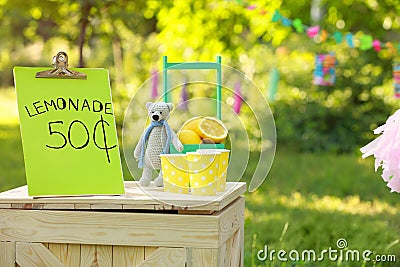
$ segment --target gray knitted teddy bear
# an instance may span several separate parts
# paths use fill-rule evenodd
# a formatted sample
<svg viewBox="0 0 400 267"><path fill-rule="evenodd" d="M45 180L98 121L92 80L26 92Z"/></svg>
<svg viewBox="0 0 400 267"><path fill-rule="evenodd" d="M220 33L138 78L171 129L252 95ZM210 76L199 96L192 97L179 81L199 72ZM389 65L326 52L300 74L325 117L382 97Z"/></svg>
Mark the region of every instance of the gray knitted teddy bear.
<svg viewBox="0 0 400 267"><path fill-rule="evenodd" d="M171 130L167 122L170 113L173 107L171 103L157 102L156 103L148 102L146 104L151 123L142 135L134 151L134 157L139 160L138 168L143 168L142 176L139 181L141 186L147 186L151 183L153 169L160 169L159 175L154 181L156 186L163 186L161 166L160 154L164 154L169 153L170 142L172 143L176 150L180 152L183 150L183 146L174 131Z"/></svg>

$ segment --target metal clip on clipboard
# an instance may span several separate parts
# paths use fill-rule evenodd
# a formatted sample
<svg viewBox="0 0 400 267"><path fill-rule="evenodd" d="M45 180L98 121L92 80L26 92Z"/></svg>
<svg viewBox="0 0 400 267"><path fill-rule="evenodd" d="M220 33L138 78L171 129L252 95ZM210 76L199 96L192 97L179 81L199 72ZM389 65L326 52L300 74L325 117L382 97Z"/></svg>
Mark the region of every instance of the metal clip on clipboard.
<svg viewBox="0 0 400 267"><path fill-rule="evenodd" d="M87 79L87 75L83 73L68 69L68 55L64 52L58 52L56 56L53 57L53 61L52 64L54 68L54 69L38 72L36 73L35 77L38 78L51 78L72 79Z"/></svg>

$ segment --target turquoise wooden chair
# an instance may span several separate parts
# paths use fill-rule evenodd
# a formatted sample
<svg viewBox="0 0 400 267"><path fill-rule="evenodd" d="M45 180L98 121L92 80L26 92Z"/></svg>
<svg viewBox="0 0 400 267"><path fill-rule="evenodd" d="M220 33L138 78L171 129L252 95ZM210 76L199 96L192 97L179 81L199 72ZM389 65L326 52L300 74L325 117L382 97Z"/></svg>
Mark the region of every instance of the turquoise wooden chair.
<svg viewBox="0 0 400 267"><path fill-rule="evenodd" d="M168 80L168 71L173 70L217 70L217 78L216 76L217 81L216 92L217 90L216 96L217 112L216 117L221 120L222 116L221 112L222 90L222 75L221 60L221 56L217 56L216 62L168 62L167 56L163 56L163 82L164 102L168 102L170 90Z"/></svg>

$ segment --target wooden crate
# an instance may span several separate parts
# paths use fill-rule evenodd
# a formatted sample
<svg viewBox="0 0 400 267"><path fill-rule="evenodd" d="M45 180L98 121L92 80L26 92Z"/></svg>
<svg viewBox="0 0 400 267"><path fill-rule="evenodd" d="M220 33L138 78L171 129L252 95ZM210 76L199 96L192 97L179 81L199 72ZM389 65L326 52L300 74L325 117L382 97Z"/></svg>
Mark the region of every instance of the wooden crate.
<svg viewBox="0 0 400 267"><path fill-rule="evenodd" d="M246 189L245 183L228 183L226 192L213 196L194 196L165 193L159 188L151 188L151 193L156 199L143 192L135 182L125 182L126 196L97 196L77 197L33 198L28 196L26 185L0 194L0 267L19 266L52 266L94 267L111 266L224 266L243 266L244 206L244 199L242 195Z"/></svg>

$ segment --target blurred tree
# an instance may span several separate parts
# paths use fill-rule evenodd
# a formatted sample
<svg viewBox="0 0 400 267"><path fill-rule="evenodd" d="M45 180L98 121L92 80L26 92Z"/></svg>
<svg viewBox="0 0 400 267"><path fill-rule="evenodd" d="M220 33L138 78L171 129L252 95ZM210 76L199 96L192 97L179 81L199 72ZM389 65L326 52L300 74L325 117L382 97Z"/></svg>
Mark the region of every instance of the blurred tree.
<svg viewBox="0 0 400 267"><path fill-rule="evenodd" d="M97 0L62 1L42 0L25 1L21 0L10 1L2 0L0 4L0 32L3 38L0 45L2 69L18 63L21 59L8 57L10 53L18 54L18 58L22 54L23 48L31 44L48 42L51 38L59 38L67 41L71 47L77 47L79 56L79 67L86 67L84 48L94 49L102 40L109 45L113 52L113 61L119 71L118 81L123 83L122 48L121 41L123 32L127 31L139 35L146 36L155 31L156 18L144 18L143 11L146 6L146 1L126 1L122 0L116 1L109 0L105 1ZM35 64L29 61L37 56L24 55L25 65ZM11 80L0 83L4 85L10 84ZM110 65L107 61L105 65Z"/></svg>
<svg viewBox="0 0 400 267"><path fill-rule="evenodd" d="M304 50L315 53L325 53L333 50L338 57L337 78L335 86L329 87L307 86L306 80L311 80L311 73L301 77L295 73L283 72L283 79L293 88L274 105L278 131L281 142L303 150L327 150L337 152L348 152L368 142L373 136L371 130L378 125L383 123L398 105L393 99L392 78L392 60L395 56L387 48L378 53L371 49L367 51L362 51L357 48L350 48L345 44L337 44L332 40L322 43L315 43L304 35L294 33L282 43L287 47L294 52ZM397 15L398 5L392 1L365 1L350 0L346 1L322 1L321 8L326 11L320 22L321 27L332 33L338 30L343 32L352 31L358 40L363 34L369 34L380 40L396 42L400 41L400 35L395 30L400 28L400 21ZM305 1L289 1L282 3L282 13L291 18L300 18L305 24L312 25L310 15L311 2ZM307 64L315 64L311 61Z"/></svg>
<svg viewBox="0 0 400 267"><path fill-rule="evenodd" d="M324 146L314 145L311 136L319 136L329 144L334 142L333 148L321 148L336 151L349 151L356 143L343 145L346 149L339 149L341 143L346 142L346 135L359 135L369 138L367 132L374 122L381 122L393 108L389 93L391 84L391 56L384 50L378 53L372 50L363 52L332 41L317 45L304 34L292 33L292 29L271 21L274 10L279 8L283 15L293 19L300 18L306 25L311 23L311 1L300 0L274 1L260 0L251 2L251 8L243 1L194 0L180 1L140 0L136 1L118 0L84 0L72 1L50 0L14 1L0 0L0 32L2 39L0 46L0 86L12 85L11 67L15 65L49 65L49 60L60 48L68 50L72 62L79 62L79 66L96 67L101 66L109 68L114 85L117 117L121 123L126 103L142 82L149 77L150 70L158 67L161 62L161 56L165 54L173 61L213 60L217 54L223 55L223 63L239 68L258 84L266 94L269 72L275 66L280 73L280 83L275 108L280 140L311 144L302 148ZM394 0L370 1L353 0L333 1L320 0L322 15L320 25L331 33L337 30L354 32L359 38L361 31L386 41L400 40L396 31L400 26L400 19L397 14L400 8ZM333 50L338 57L337 80L335 87L321 88L310 85L314 54ZM351 126L345 131L340 127L343 113ZM285 114L298 117L288 120ZM371 118L364 114L373 114Z"/></svg>

